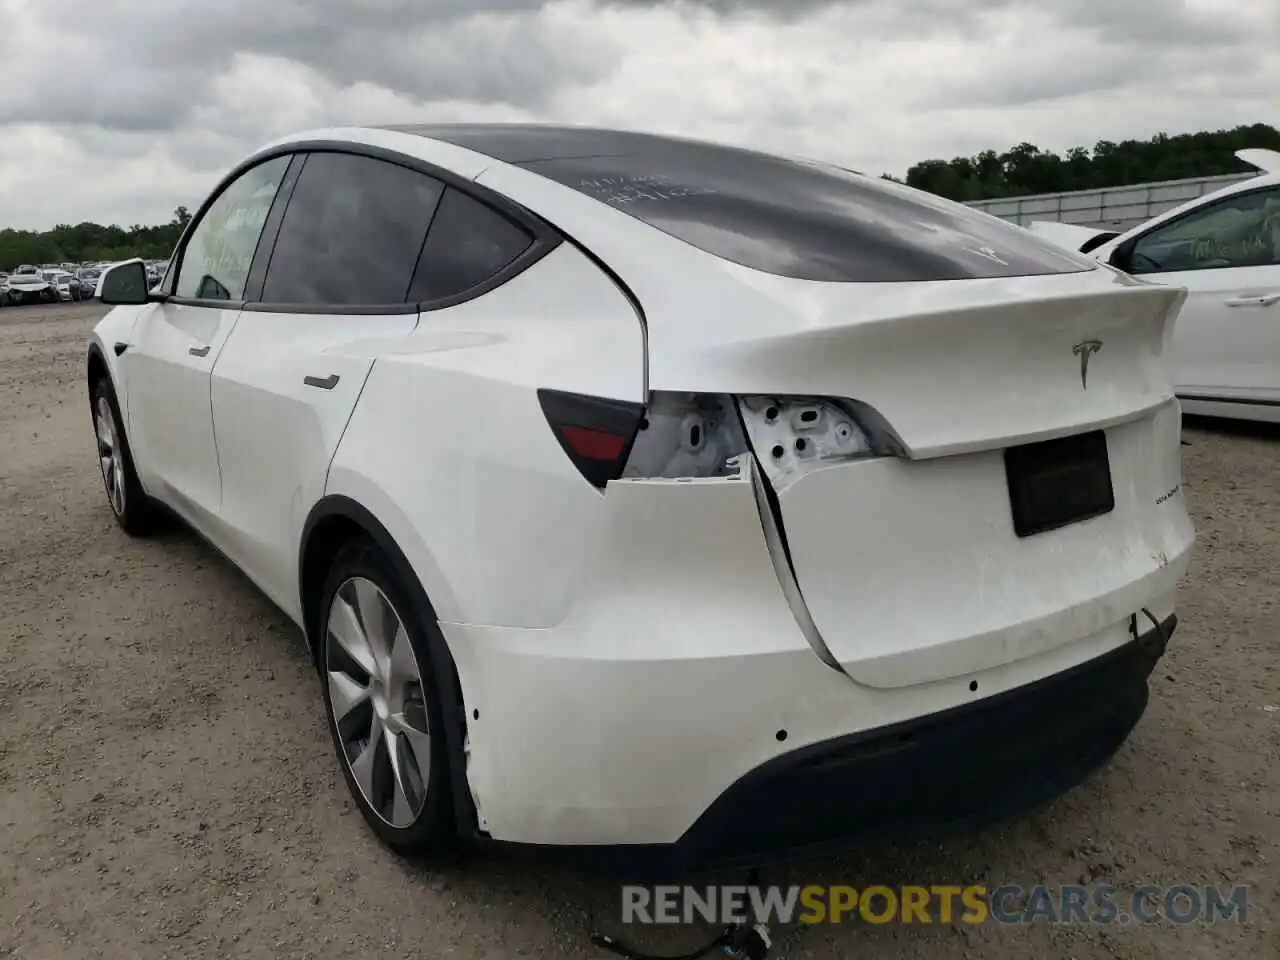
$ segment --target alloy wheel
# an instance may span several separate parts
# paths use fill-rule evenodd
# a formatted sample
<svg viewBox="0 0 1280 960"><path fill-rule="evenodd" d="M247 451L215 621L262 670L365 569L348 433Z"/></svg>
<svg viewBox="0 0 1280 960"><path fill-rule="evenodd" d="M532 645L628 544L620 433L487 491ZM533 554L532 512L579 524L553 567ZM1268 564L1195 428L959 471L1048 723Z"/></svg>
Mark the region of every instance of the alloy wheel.
<svg viewBox="0 0 1280 960"><path fill-rule="evenodd" d="M395 828L407 828L415 822L425 807L431 764L431 737L421 672L406 627L385 593L371 580L355 576L343 582L331 600L326 629L325 672L334 723L345 762L365 801L381 820Z"/></svg>
<svg viewBox="0 0 1280 960"><path fill-rule="evenodd" d="M126 504L125 471L118 430L110 403L106 396L99 396L97 402L97 411L95 421L100 464L107 494L113 510L117 516L123 516Z"/></svg>

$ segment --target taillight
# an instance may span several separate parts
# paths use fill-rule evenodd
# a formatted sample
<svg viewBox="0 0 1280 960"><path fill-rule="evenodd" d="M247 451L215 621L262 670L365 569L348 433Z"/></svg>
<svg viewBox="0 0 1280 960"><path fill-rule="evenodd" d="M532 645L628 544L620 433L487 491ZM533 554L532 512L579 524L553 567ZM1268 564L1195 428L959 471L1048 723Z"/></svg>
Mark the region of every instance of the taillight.
<svg viewBox="0 0 1280 960"><path fill-rule="evenodd" d="M902 448L876 411L855 401L829 398L727 395L655 391L647 405L548 390L538 390L541 406L560 444L583 476L599 489L615 478L696 479L737 475L736 459L752 452L777 492L809 470L843 460L899 454Z"/></svg>
<svg viewBox="0 0 1280 960"><path fill-rule="evenodd" d="M643 404L539 388L538 396L544 415L561 446L584 478L597 488L603 488L607 482L621 475L644 415Z"/></svg>

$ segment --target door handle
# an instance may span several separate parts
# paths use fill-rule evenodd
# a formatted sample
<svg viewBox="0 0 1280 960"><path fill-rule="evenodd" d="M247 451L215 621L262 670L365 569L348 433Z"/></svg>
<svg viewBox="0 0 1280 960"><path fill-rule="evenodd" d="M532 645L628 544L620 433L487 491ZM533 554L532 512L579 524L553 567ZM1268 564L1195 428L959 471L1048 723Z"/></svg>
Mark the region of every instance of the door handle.
<svg viewBox="0 0 1280 960"><path fill-rule="evenodd" d="M1225 305L1232 307L1270 307L1280 302L1280 292L1260 295L1230 298L1224 301Z"/></svg>
<svg viewBox="0 0 1280 960"><path fill-rule="evenodd" d="M203 357L209 354L211 348L209 344L202 347L193 347L189 348L189 354L198 357Z"/></svg>
<svg viewBox="0 0 1280 960"><path fill-rule="evenodd" d="M309 386L327 390L333 389L339 381L339 375L333 374L326 377L318 377L309 375L304 377L304 384Z"/></svg>

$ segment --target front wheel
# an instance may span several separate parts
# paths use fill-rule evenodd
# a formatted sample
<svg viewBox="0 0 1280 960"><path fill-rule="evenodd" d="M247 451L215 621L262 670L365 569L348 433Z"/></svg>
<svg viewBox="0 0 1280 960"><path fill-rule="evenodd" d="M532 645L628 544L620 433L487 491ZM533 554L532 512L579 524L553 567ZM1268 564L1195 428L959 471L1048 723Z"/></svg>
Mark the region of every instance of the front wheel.
<svg viewBox="0 0 1280 960"><path fill-rule="evenodd" d="M331 568L321 598L318 644L324 694L331 735L350 793L365 819L384 843L402 853L425 853L444 849L455 839L451 794L440 704L430 667L426 631L436 625L423 624L394 568L372 542L359 538L341 548Z"/></svg>
<svg viewBox="0 0 1280 960"><path fill-rule="evenodd" d="M135 471L116 396L109 380L104 376L91 385L91 403L100 467L106 494L115 519L124 531L133 536L145 535L154 528L158 519L158 512L154 503L144 492Z"/></svg>

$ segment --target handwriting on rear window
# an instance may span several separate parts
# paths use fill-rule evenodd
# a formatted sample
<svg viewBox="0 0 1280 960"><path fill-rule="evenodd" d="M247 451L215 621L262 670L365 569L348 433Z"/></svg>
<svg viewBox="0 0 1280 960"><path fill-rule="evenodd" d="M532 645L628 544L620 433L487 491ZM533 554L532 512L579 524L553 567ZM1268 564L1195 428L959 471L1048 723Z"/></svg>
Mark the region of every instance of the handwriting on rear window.
<svg viewBox="0 0 1280 960"><path fill-rule="evenodd" d="M578 189L591 194L606 203L621 205L644 201L667 202L677 199L715 194L717 191L711 188L673 181L669 176L658 174L640 174L634 175L584 178L579 181Z"/></svg>

